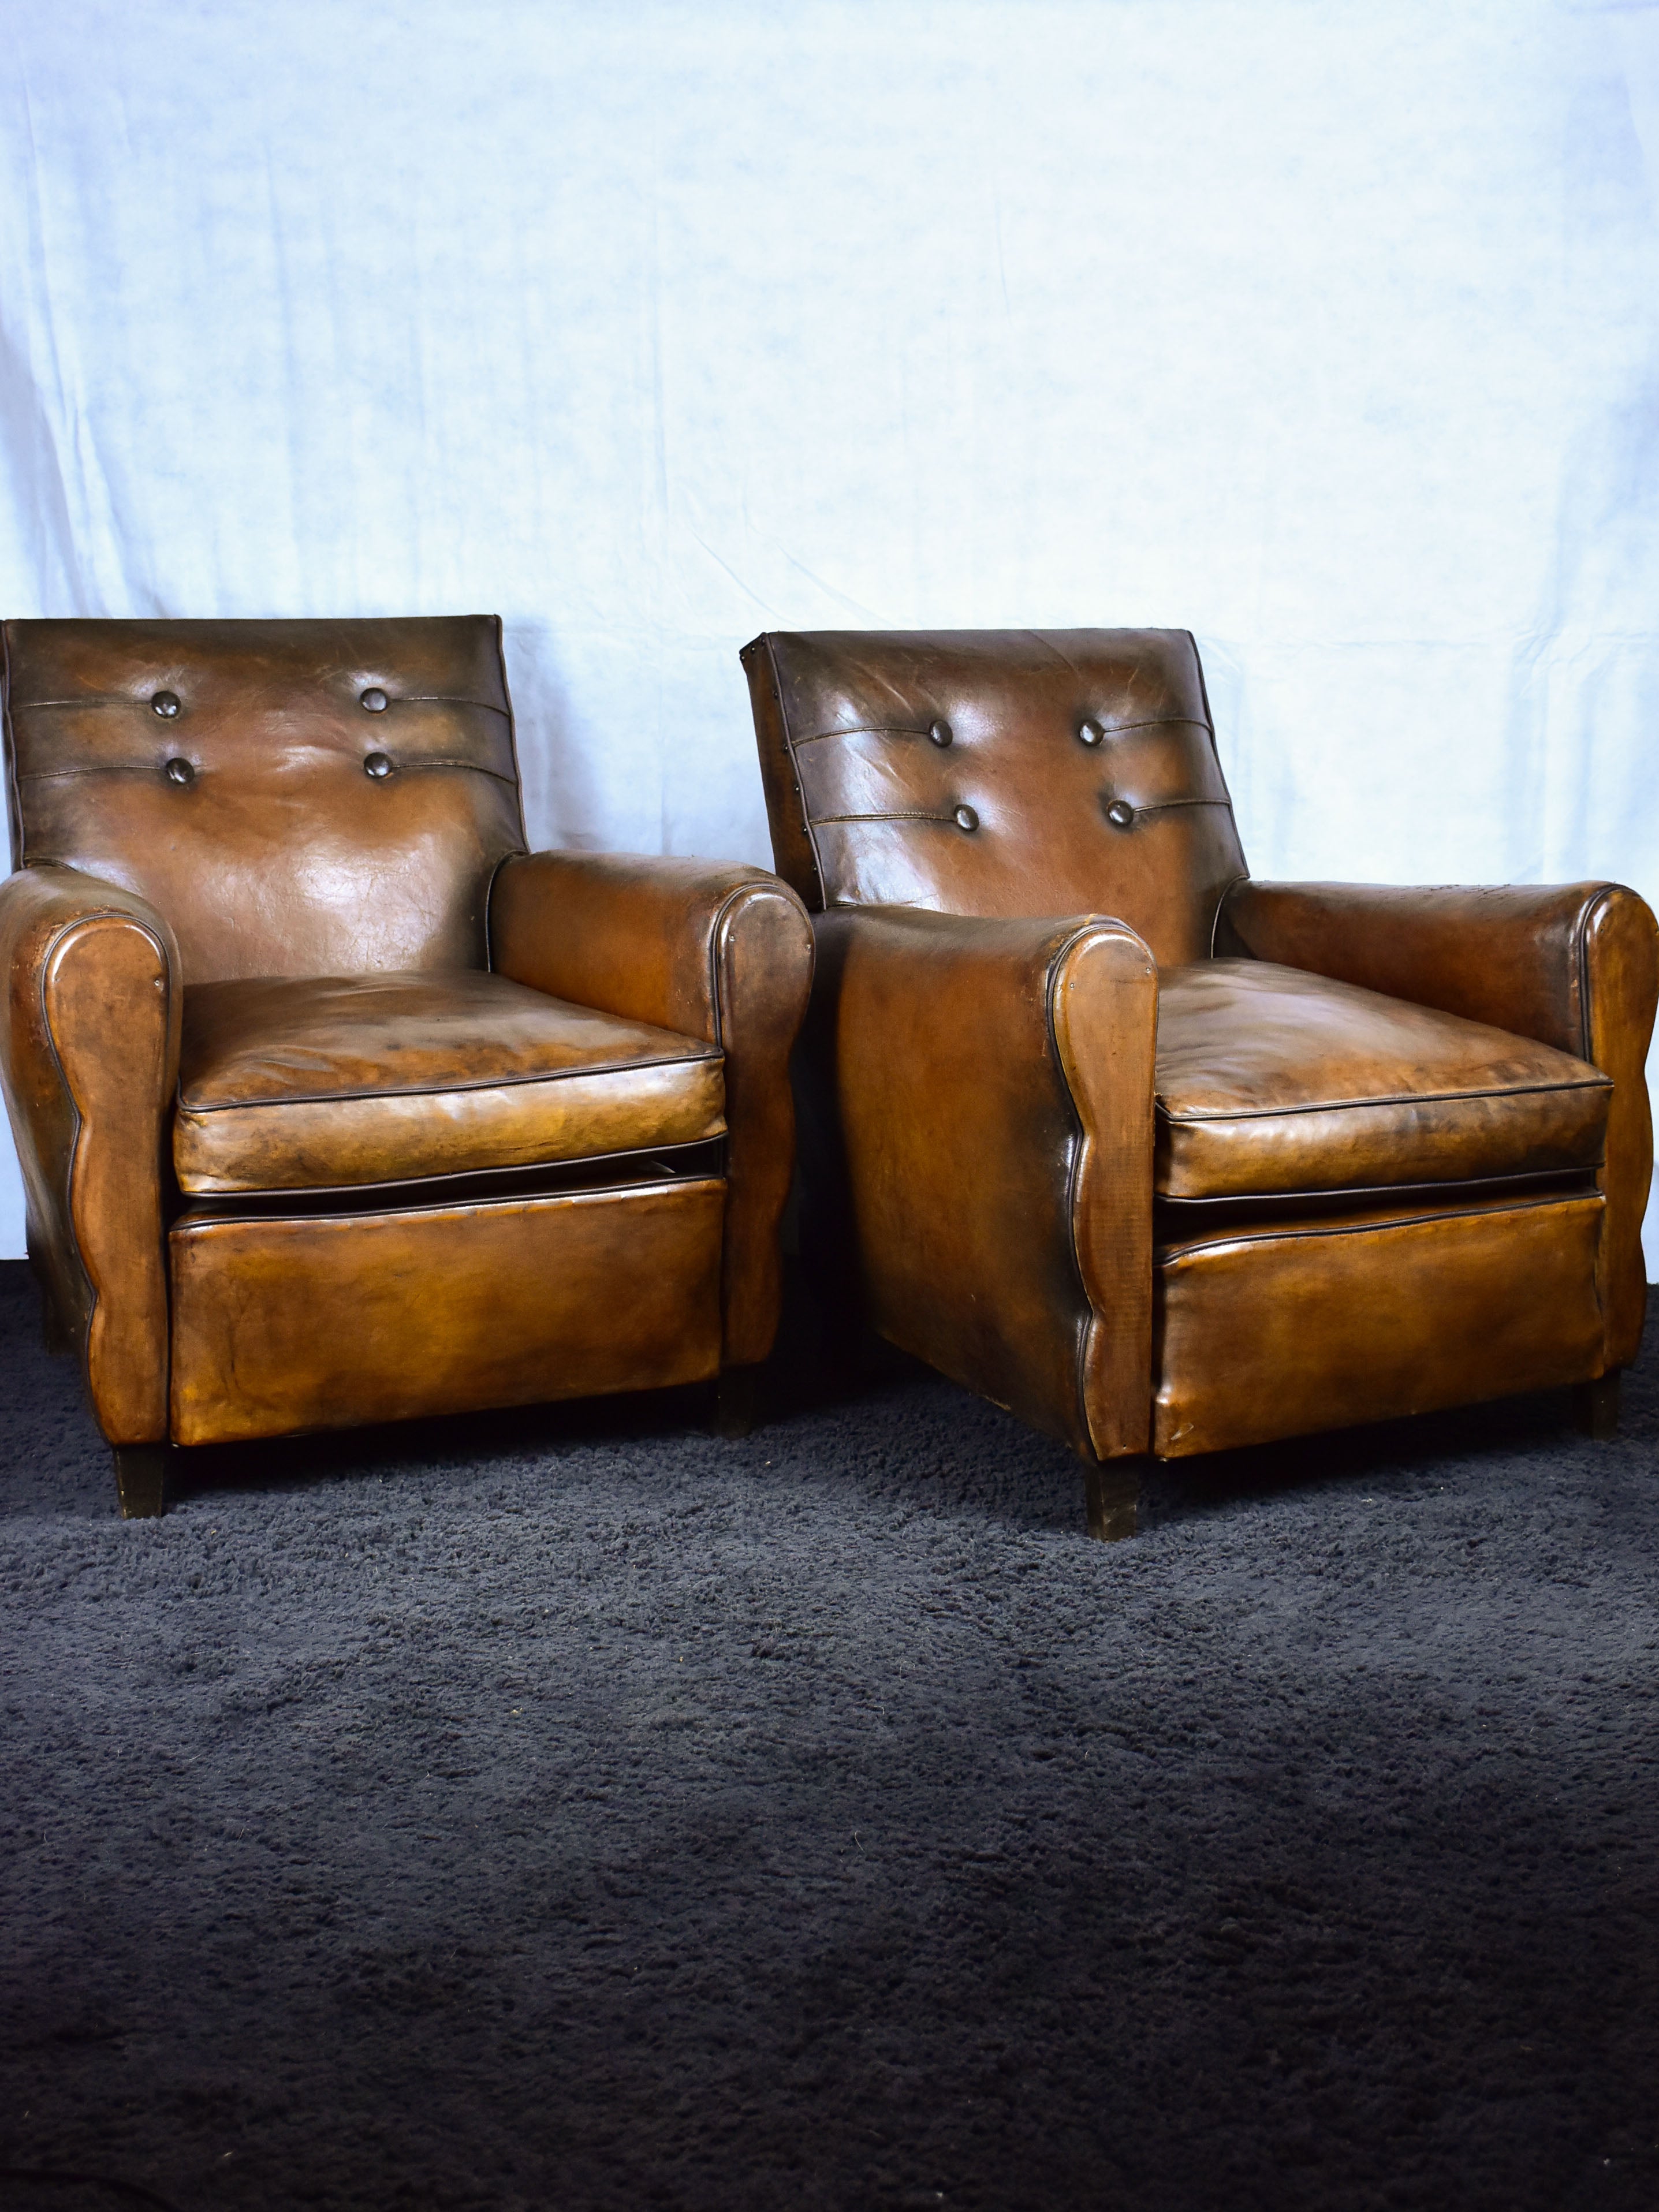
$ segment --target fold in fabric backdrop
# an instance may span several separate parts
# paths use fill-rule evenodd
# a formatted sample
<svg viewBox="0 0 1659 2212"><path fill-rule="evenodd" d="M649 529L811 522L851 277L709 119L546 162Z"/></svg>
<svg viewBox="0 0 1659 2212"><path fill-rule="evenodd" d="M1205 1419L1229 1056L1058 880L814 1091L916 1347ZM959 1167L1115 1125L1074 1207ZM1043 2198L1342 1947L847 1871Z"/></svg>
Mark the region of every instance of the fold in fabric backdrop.
<svg viewBox="0 0 1659 2212"><path fill-rule="evenodd" d="M1514 0L1152 0L769 6L339 0L14 0L0 27L0 611L14 615L285 615L498 611L505 617L533 842L770 858L738 646L763 627L1165 623L1198 633L1247 852L1257 875L1401 881L1626 879L1659 903L1657 413L1659 20L1650 9ZM0 1253L23 1251L21 1192L0 1159Z"/></svg>

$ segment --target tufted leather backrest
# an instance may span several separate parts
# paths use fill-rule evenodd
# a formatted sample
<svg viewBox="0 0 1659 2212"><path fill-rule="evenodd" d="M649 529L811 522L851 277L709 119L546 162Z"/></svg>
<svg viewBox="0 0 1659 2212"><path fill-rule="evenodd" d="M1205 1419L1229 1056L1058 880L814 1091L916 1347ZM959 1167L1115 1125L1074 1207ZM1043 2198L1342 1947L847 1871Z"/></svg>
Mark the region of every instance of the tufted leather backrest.
<svg viewBox="0 0 1659 2212"><path fill-rule="evenodd" d="M489 878L501 859L526 843L498 618L254 621L18 620L4 625L6 753L10 831L16 864L63 863L117 883L146 897L173 927L190 983L251 975L321 975L486 966L484 911Z"/></svg>
<svg viewBox="0 0 1659 2212"><path fill-rule="evenodd" d="M1063 630L767 634L744 648L777 868L811 908L896 903L983 916L1112 915L1131 924L1165 966L1207 957L1220 895L1246 868L1220 767L1196 647L1185 631Z"/></svg>

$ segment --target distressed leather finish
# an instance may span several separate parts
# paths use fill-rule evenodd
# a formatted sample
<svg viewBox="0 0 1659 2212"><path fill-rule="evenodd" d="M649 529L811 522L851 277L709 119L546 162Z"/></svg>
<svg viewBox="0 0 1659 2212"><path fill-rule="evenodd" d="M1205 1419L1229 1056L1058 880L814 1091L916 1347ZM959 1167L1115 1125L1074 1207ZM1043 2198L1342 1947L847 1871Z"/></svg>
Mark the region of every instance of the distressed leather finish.
<svg viewBox="0 0 1659 2212"><path fill-rule="evenodd" d="M574 997L615 1015L701 1040L723 1054L727 1188L722 1292L725 1363L742 1366L764 1358L775 1339L782 1289L778 1231L794 1163L794 1120L787 1068L811 986L812 931L798 898L774 877L752 867L692 860L547 853L507 862L495 881L489 911L491 954L496 971L556 997Z"/></svg>
<svg viewBox="0 0 1659 2212"><path fill-rule="evenodd" d="M494 866L525 845L512 727L495 618L235 622L27 621L3 626L13 852L18 866L62 862L125 886L164 913L177 939L187 984L254 975L311 975L483 966L485 897Z"/></svg>
<svg viewBox="0 0 1659 2212"><path fill-rule="evenodd" d="M779 1219L790 1182L793 1122L786 1068L811 984L811 927L792 892L758 870L524 854L513 731L495 617L343 622L28 622L5 625L5 759L16 873L0 891L9 1014L1 1071L28 1184L29 1248L47 1288L53 1332L80 1339L97 1416L118 1448L201 1442L696 1379L766 1355L779 1317ZM122 1488L124 1510L159 1510L162 1483L149 1462ZM491 973L491 886L497 884L498 965Z"/></svg>
<svg viewBox="0 0 1659 2212"><path fill-rule="evenodd" d="M996 920L872 908L823 917L806 1074L838 1097L851 1221L874 1324L894 1342L1090 1455L1115 1456L1146 1449L1151 1348L1152 1063L1157 976L1148 949L1119 922Z"/></svg>
<svg viewBox="0 0 1659 2212"><path fill-rule="evenodd" d="M723 1185L708 1178L672 1186L400 1211L260 1218L216 1216L210 1206L192 1207L174 1224L169 1240L174 1316L172 1433L180 1443L240 1439L692 1382L714 1376L720 1363L719 1282Z"/></svg>
<svg viewBox="0 0 1659 2212"><path fill-rule="evenodd" d="M162 1190L169 1118L179 1061L180 999L177 945L163 917L129 891L68 868L44 867L15 874L0 885L0 961L8 981L8 1019L0 1040L0 1071L25 1184L30 1250L60 1326L80 1344L92 1407L106 1438L117 1446L155 1442L166 1437L168 1314L162 1247Z"/></svg>
<svg viewBox="0 0 1659 2212"><path fill-rule="evenodd" d="M1613 1082L1600 1182L1607 1199L1601 1284L1606 1317L1606 1362L1612 1369L1630 1364L1639 1347L1647 1300L1642 1229L1651 1183L1654 1137L1644 1067L1659 997L1659 926L1644 901L1623 885L1593 882L1565 886L1401 887L1326 884L1241 884L1228 898L1219 927L1230 944L1255 956L1382 991L1535 1039L1595 1066Z"/></svg>
<svg viewBox="0 0 1659 2212"><path fill-rule="evenodd" d="M1244 871L1195 648L1188 633L1162 629L771 634L744 648L778 870L813 908L896 903L990 917L1111 913L1135 930L1164 966L1206 957L1221 892Z"/></svg>
<svg viewBox="0 0 1659 2212"><path fill-rule="evenodd" d="M1248 882L1191 638L1172 631L774 634L744 650L777 866L820 916L820 971L800 1062L805 1250L832 1303L858 1278L870 1318L897 1343L1075 1445L1093 1463L1142 1448L1178 1455L1563 1382L1588 1382L1634 1354L1644 1311L1640 1232L1652 1158L1644 1066L1656 998L1655 921L1635 895L1613 884L1418 890ZM1109 971L1080 1025L1059 1021L1056 976ZM1155 1291L1158 1323L1150 1352L1136 1316ZM1158 963L1132 981L1133 945ZM1156 1066L1146 1048L1156 991Z"/></svg>
<svg viewBox="0 0 1659 2212"><path fill-rule="evenodd" d="M1603 1328L1595 1285L1605 1200L1595 1191L1563 1200L1488 1203L1474 1209L1376 1208L1322 1220L1237 1230L1176 1243L1158 1254L1154 1452L1174 1458L1577 1382L1600 1370Z"/></svg>
<svg viewBox="0 0 1659 2212"><path fill-rule="evenodd" d="M462 973L322 979L270 979L187 988L173 1158L184 1193L258 1193L458 1176L708 1140L724 1131L720 1054L714 1046L551 997L496 974Z"/></svg>
<svg viewBox="0 0 1659 2212"><path fill-rule="evenodd" d="M1157 1193L1164 1198L1205 1199L1358 1189L1595 1170L1601 1164L1612 1083L1595 1069L1553 1047L1434 1010L1267 962L1219 959L1168 971L1161 980L1157 1063Z"/></svg>

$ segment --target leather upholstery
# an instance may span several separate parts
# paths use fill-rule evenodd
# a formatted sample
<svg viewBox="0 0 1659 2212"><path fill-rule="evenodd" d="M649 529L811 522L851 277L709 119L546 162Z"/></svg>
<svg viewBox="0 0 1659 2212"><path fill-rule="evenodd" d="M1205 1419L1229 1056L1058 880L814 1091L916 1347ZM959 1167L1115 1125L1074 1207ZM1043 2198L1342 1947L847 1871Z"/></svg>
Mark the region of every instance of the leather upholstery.
<svg viewBox="0 0 1659 2212"><path fill-rule="evenodd" d="M811 908L901 903L980 916L1111 913L1136 930L1164 966L1207 957L1220 895L1244 870L1195 648L1188 633L1157 630L775 634L744 648L778 870Z"/></svg>
<svg viewBox="0 0 1659 2212"><path fill-rule="evenodd" d="M1594 1170L1601 1167L1612 1083L1595 1068L1557 1049L1466 1019L1267 962L1220 959L1170 970L1162 979L1158 1007L1156 1188L1160 1196L1186 1199L1255 1197L1314 1191L1353 1191Z"/></svg>
<svg viewBox="0 0 1659 2212"><path fill-rule="evenodd" d="M173 1155L179 1185L188 1194L363 1185L471 1174L708 1140L724 1133L721 1058L716 1048L670 1031L568 1003L492 973L246 981L186 988Z"/></svg>
<svg viewBox="0 0 1659 2212"><path fill-rule="evenodd" d="M525 843L512 726L495 617L325 622L25 621L4 625L9 796L15 865L66 864L134 891L166 915L178 941L187 984L242 976L338 975L483 966L485 896L495 866Z"/></svg>
<svg viewBox="0 0 1659 2212"><path fill-rule="evenodd" d="M171 1388L172 1435L182 1443L244 1439L340 1425L342 1407L357 1421L381 1421L693 1382L713 1376L721 1363L719 1291L723 1185L704 1178L658 1187L338 1214L248 1218L195 1206L173 1225L169 1242L176 1321ZM257 1330L241 1317L257 1310Z"/></svg>
<svg viewBox="0 0 1659 2212"><path fill-rule="evenodd" d="M811 991L814 951L811 929L798 899L777 878L753 867L700 860L548 852L507 863L495 881L489 913L493 963L499 972L551 994L574 998L627 1019L675 1030L721 1050L727 1146L722 1304L725 1362L741 1366L764 1358L775 1337L782 1287L779 1228L793 1173L795 1124L787 1069Z"/></svg>
<svg viewBox="0 0 1659 2212"><path fill-rule="evenodd" d="M1592 1062L1614 1083L1599 1183L1607 1200L1601 1267L1609 1368L1630 1364L1640 1346L1647 1290L1642 1233L1653 1171L1653 1127L1644 1070L1659 993L1659 926L1644 900L1618 884L1589 883L1565 886L1438 887L1242 884L1228 896L1219 926L1228 940L1259 957L1300 967L1498 1026Z"/></svg>
<svg viewBox="0 0 1659 2212"><path fill-rule="evenodd" d="M1261 1224L1182 1240L1160 1250L1157 1272L1157 1389L1152 1447L1162 1457L1177 1457L1573 1382L1601 1371L1604 1329L1596 1283L1604 1200L1593 1190L1562 1199L1483 1200L1478 1206L1374 1207L1324 1219Z"/></svg>
<svg viewBox="0 0 1659 2212"><path fill-rule="evenodd" d="M793 1118L786 1070L809 989L812 940L798 899L773 877L707 863L525 854L511 719L495 618L354 622L17 622L4 628L7 788L18 872L0 886L0 941L10 1000L0 1067L28 1191L29 1243L59 1328L80 1340L97 1419L118 1447L208 1441L696 1379L765 1357L779 1316L778 1224L791 1179Z"/></svg>
<svg viewBox="0 0 1659 2212"><path fill-rule="evenodd" d="M1644 1065L1659 983L1653 915L1618 885L1432 890L1250 884L1227 804L1195 650L1184 632L774 634L744 651L778 867L819 915L820 968L799 1069L808 1188L802 1240L826 1280L854 1259L868 1312L884 1334L1098 1461L1146 1449L1176 1455L1599 1376L1633 1354L1643 1315L1640 1229L1652 1158Z"/></svg>
<svg viewBox="0 0 1659 2212"><path fill-rule="evenodd" d="M0 957L9 984L8 1021L0 1039L0 1070L25 1184L30 1250L59 1323L80 1345L96 1414L106 1439L117 1445L151 1443L166 1437L168 1306L162 1247L165 1156L179 1050L179 956L170 927L160 915L132 894L65 867L43 867L13 876L0 890Z"/></svg>

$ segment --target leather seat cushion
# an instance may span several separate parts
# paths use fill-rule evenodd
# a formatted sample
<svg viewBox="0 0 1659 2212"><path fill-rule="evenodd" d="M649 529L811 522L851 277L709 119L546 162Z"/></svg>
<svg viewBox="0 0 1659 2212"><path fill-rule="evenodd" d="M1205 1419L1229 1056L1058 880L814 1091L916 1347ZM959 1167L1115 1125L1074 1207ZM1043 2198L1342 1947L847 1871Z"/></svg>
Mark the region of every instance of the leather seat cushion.
<svg viewBox="0 0 1659 2212"><path fill-rule="evenodd" d="M1156 1073L1156 1191L1165 1199L1208 1199L1375 1190L1595 1170L1602 1158L1612 1084L1598 1069L1551 1047L1451 1015L1265 961L1222 959L1170 969L1161 977Z"/></svg>
<svg viewBox="0 0 1659 2212"><path fill-rule="evenodd" d="M704 1042L567 1002L489 972L386 973L348 978L237 980L186 988L173 1152L178 1181L185 1193L223 1194L362 1186L531 1166L704 1140L725 1131L722 1054Z"/></svg>

